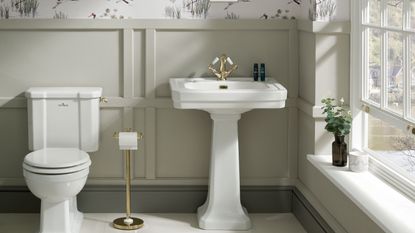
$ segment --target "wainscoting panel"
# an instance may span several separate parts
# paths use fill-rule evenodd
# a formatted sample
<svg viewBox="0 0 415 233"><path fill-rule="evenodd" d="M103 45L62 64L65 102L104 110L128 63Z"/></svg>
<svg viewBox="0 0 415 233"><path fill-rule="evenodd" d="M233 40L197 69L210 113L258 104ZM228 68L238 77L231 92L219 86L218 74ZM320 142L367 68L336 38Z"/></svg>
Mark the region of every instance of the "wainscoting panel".
<svg viewBox="0 0 415 233"><path fill-rule="evenodd" d="M0 54L1 59L0 66L0 74L1 78L0 93L1 97L10 97L21 96L24 91L30 87L35 86L91 86L98 85L104 88L104 95L109 96L121 96L122 90L120 85L122 65L120 58L121 53L120 49L121 43L119 30L93 31L65 30L7 30L3 31L0 29Z"/></svg>
<svg viewBox="0 0 415 233"><path fill-rule="evenodd" d="M239 67L233 76L251 76L253 63L266 63L267 76L274 77L286 86L291 95L287 102L287 109L271 110L256 110L244 114L240 122L241 185L290 185L297 175L295 171L296 161L296 136L296 119L288 116L295 110L297 81L296 64L297 51L296 22L284 20L261 21L255 20L232 21L228 20L186 20L180 21L158 20L121 20L103 21L81 20L30 20L9 20L0 22L0 121L2 125L0 133L0 185L25 185L21 170L21 163L27 152L27 126L26 101L23 95L24 91L31 86L102 86L108 103L101 103L101 130L99 151L90 154L92 162L88 185L120 185L124 183L124 162L116 140L112 138L114 132L129 128L144 132L144 139L139 142L140 147L133 160L133 185L206 185L208 178L212 124L208 113L196 110L174 110L171 100L168 79L176 77L212 76L206 69L214 57L227 53Z"/></svg>
<svg viewBox="0 0 415 233"><path fill-rule="evenodd" d="M286 86L289 78L288 68L289 44L289 35L288 30L275 30L271 31L253 30L208 31L157 31L156 36L156 67L157 71L156 80L156 93L157 97L170 97L170 88L168 84L168 80L173 77L191 77L212 76L207 67L215 57L225 53L240 67L231 76L248 77L252 77L252 68L254 63L266 63L267 74L275 78Z"/></svg>
<svg viewBox="0 0 415 233"><path fill-rule="evenodd" d="M171 178L207 178L209 173L209 168L211 145L211 120L209 114L205 112L196 110L184 110L162 109L157 109L157 116L157 177L164 178L168 177Z"/></svg>
<svg viewBox="0 0 415 233"><path fill-rule="evenodd" d="M123 114L122 109L116 108L114 109L105 109L101 111L100 122L100 127L101 132L100 137L100 144L98 152L90 153L92 164L91 163L89 178L92 179L96 178L100 179L104 178L117 179L123 179L124 175L123 170L123 161L122 152L118 148L118 141L113 138L113 133L122 130L122 124Z"/></svg>
<svg viewBox="0 0 415 233"><path fill-rule="evenodd" d="M0 153L1 158L0 165L0 177L6 179L23 179L22 168L22 162L24 157L28 152L28 128L27 113L26 109L20 108L16 108L10 109L0 108L0 142L1 140ZM0 181L0 187L4 183Z"/></svg>
<svg viewBox="0 0 415 233"><path fill-rule="evenodd" d="M132 53L133 51L132 58L132 62L133 66L132 68L134 77L134 81L133 85L134 89L134 97L144 97L145 93L145 82L144 84L145 76L145 47L146 43L145 38L145 31L143 30L134 30L132 35L133 35L133 47L131 51ZM130 51L127 50L127 52L130 52ZM129 31L131 30L126 30Z"/></svg>
<svg viewBox="0 0 415 233"><path fill-rule="evenodd" d="M139 143L139 150L133 152L132 157L133 157L132 161L134 174L132 174L133 179L134 178L145 178L146 174L146 152L145 154L146 148L145 149L146 144L146 137L143 137L143 139L137 143ZM145 131L145 109L141 108L136 108L134 112L134 123L132 128L140 132L144 133Z"/></svg>
<svg viewBox="0 0 415 233"><path fill-rule="evenodd" d="M272 178L279 178L288 177L288 168L286 167L288 163L287 149L288 117L287 118L288 109L267 110L255 110L245 113L239 122L239 141L240 155L241 177L244 178L263 178L267 179Z"/></svg>

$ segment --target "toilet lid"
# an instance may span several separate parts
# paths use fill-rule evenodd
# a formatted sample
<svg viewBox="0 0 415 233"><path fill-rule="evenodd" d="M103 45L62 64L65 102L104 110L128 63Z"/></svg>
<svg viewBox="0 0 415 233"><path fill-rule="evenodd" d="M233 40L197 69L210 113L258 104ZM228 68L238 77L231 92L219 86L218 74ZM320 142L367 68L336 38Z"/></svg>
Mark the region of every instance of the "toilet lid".
<svg viewBox="0 0 415 233"><path fill-rule="evenodd" d="M46 148L44 149L38 150L30 153L26 156L24 160L24 164L32 167L41 168L52 169L67 168L76 166L90 162L89 154L76 148Z"/></svg>

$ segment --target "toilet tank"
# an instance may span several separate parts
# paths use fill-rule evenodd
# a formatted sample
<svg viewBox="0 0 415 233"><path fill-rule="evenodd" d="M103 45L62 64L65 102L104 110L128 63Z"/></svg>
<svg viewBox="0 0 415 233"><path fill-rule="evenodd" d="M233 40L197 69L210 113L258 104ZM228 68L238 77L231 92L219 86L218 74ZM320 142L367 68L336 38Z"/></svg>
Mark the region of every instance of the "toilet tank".
<svg viewBox="0 0 415 233"><path fill-rule="evenodd" d="M99 104L102 93L102 88L96 87L34 87L28 89L25 94L27 99L28 115L29 149L36 150L49 147L74 148L78 148L84 151L89 152L97 151L99 142Z"/></svg>

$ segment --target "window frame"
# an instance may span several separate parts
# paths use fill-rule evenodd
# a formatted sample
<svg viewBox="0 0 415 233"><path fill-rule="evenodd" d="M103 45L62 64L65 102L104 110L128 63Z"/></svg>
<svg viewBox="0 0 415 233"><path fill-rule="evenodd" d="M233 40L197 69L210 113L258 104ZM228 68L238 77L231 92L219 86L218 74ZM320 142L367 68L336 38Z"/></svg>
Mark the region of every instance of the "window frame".
<svg viewBox="0 0 415 233"><path fill-rule="evenodd" d="M411 99L410 91L411 85L409 61L410 57L410 35L415 36L415 29L409 29L410 15L410 9L409 0L404 0L402 10L403 14L402 19L402 25L400 29L389 27L385 25L387 20L386 11L386 0L380 0L381 7L380 18L380 25L369 24L369 18L368 10L369 0L351 0L351 59L350 63L352 76L350 80L351 107L353 118L352 128L350 140L351 142L351 147L365 151L370 155L370 171L379 177L391 184L400 191L415 201L415 179L403 173L398 172L394 165L376 156L376 152L367 148L368 142L368 114L384 121L404 131L409 131L415 134L415 117L411 117L410 111ZM387 85L385 75L385 71L387 71L387 55L385 52L387 49L385 40L389 31L398 32L403 33L402 49L403 57L403 106L403 113L400 115L387 108ZM367 76L368 52L369 47L367 41L367 37L369 28L382 30L381 43L381 90L380 105L368 99L368 80Z"/></svg>

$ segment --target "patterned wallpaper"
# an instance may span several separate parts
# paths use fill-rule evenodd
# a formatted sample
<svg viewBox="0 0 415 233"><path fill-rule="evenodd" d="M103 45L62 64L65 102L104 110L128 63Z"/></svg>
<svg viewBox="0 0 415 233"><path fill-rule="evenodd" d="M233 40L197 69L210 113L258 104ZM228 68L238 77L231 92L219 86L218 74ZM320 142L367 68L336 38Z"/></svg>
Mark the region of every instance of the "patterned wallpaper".
<svg viewBox="0 0 415 233"><path fill-rule="evenodd" d="M52 18L56 19L77 18L102 19L121 19L125 18L144 19L164 19L168 18L175 19L284 19L307 18L308 10L311 4L312 0L240 0L236 3L210 3L209 0L0 0L0 19L33 18ZM348 2L348 0L342 0L338 2Z"/></svg>

